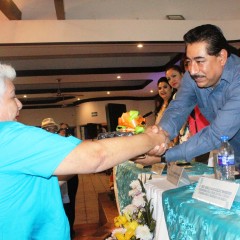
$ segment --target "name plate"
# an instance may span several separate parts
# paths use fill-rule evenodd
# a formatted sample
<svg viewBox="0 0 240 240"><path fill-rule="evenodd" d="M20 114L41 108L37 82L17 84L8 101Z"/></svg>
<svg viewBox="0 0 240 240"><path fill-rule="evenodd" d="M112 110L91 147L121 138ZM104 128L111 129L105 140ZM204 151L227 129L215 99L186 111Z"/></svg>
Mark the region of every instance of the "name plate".
<svg viewBox="0 0 240 240"><path fill-rule="evenodd" d="M174 164L169 167L168 166L167 175L167 180L176 186L184 186L190 184L191 182L184 168L178 166Z"/></svg>
<svg viewBox="0 0 240 240"><path fill-rule="evenodd" d="M202 177L201 177L196 187L192 197L195 199L208 203L227 209L231 208L233 202L239 187L239 184L232 182L224 181Z"/></svg>
<svg viewBox="0 0 240 240"><path fill-rule="evenodd" d="M157 164L153 164L151 170L154 174L161 175L162 175L162 173L166 165L166 163L155 163Z"/></svg>

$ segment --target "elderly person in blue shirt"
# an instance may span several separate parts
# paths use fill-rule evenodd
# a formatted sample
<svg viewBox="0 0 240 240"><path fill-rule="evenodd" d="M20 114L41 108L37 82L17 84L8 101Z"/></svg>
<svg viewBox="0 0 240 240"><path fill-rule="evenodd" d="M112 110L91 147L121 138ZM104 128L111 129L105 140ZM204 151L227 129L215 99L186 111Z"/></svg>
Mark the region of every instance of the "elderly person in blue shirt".
<svg viewBox="0 0 240 240"><path fill-rule="evenodd" d="M202 113L211 124L182 144L167 150L164 156L167 162L183 159L190 161L197 156L220 147L220 137L223 135L228 135L235 152L235 159L238 164L240 163L240 58L236 56L237 52L233 47L228 44L221 30L217 27L213 25L207 24L195 28L191 30L184 35L184 40L186 44L186 62L188 70L183 77L182 83L175 100L171 102L163 117L160 122L160 125L165 132L166 136L172 139L176 136L189 115L196 105L198 105Z"/></svg>
<svg viewBox="0 0 240 240"><path fill-rule="evenodd" d="M17 99L13 82L16 74L12 66L0 64L0 132L1 138L0 153L0 239L6 239L10 240L21 239L41 239L48 240L53 239L62 240L66 240L70 239L69 226L68 221L64 212L62 202L57 176L60 175L67 175L102 171L127 160L150 151L155 154L163 151L165 143L162 147L158 144L165 142L164 134L159 134L159 130L157 127L149 128L145 133L129 137L114 138L97 141L82 141L71 136L67 138L46 131L36 127L29 126L16 122L17 117L22 107L21 102Z"/></svg>

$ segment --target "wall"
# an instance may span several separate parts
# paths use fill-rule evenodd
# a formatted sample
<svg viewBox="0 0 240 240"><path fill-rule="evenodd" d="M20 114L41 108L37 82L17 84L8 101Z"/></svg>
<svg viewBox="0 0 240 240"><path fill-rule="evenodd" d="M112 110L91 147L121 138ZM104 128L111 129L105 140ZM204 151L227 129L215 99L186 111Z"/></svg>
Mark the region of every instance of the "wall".
<svg viewBox="0 0 240 240"><path fill-rule="evenodd" d="M84 125L88 123L106 123L106 115L105 106L109 103L122 104L126 104L127 110L127 111L132 110L137 110L139 111L141 115L143 115L148 112L154 110L154 102L153 100L143 101L121 100L116 100L118 101L108 101L90 102L84 103L76 107L76 120L78 125ZM95 117L92 117L91 113L93 112L97 112L99 116Z"/></svg>
<svg viewBox="0 0 240 240"><path fill-rule="evenodd" d="M172 21L166 20L116 20L111 19L107 20L67 20L63 21L51 20L39 20L31 21L27 20L23 21L1 21L1 30L4 34L0 34L0 43L16 43L63 42L98 42L121 41L183 41L182 37L188 30L199 25L209 23L217 25L222 28L227 40L240 40L240 34L239 28L240 24L240 20L218 21L208 20L210 21L198 21L188 20L182 21L176 20Z"/></svg>
<svg viewBox="0 0 240 240"><path fill-rule="evenodd" d="M76 124L75 108L73 107L71 108L59 108L39 109L24 109L20 111L20 115L18 121L28 125L40 126L43 119L45 118L52 117L56 123L66 122L71 126L75 126Z"/></svg>
<svg viewBox="0 0 240 240"><path fill-rule="evenodd" d="M107 101L89 102L83 103L76 107L68 108L46 109L26 109L21 110L20 115L18 120L24 124L31 125L40 126L43 119L48 117L52 117L57 123L63 122L67 122L71 126L75 126L84 125L88 123L107 123L106 116L105 106L109 103L117 103L126 104L127 111L132 110L138 110L142 116L143 115L154 110L155 106L154 100L135 101L133 100L119 100L115 101ZM152 115L147 118L147 123L151 126L154 122L154 116ZM96 112L99 114L95 117L92 117L92 112ZM80 136L78 127L77 129L77 136Z"/></svg>

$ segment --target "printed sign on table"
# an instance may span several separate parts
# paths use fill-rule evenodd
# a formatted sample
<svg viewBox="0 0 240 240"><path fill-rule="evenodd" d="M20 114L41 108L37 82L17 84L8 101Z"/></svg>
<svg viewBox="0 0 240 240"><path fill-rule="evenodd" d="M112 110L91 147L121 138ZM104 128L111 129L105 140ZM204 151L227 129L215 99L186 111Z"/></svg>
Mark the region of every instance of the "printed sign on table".
<svg viewBox="0 0 240 240"><path fill-rule="evenodd" d="M229 209L231 208L232 204L237 193L238 192L239 184L232 182L218 180L209 178L201 177L197 185L193 194L193 198L208 203L224 208Z"/></svg>

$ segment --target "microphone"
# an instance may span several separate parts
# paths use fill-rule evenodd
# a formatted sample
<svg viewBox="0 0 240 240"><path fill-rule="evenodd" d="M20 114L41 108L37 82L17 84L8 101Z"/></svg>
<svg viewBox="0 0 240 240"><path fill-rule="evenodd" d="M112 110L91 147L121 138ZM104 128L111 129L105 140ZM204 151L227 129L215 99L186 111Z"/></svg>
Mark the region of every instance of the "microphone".
<svg viewBox="0 0 240 240"><path fill-rule="evenodd" d="M145 118L153 114L155 112L152 111L150 112L149 112L144 115L143 114L143 118Z"/></svg>

